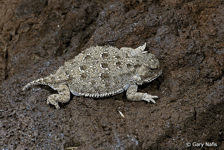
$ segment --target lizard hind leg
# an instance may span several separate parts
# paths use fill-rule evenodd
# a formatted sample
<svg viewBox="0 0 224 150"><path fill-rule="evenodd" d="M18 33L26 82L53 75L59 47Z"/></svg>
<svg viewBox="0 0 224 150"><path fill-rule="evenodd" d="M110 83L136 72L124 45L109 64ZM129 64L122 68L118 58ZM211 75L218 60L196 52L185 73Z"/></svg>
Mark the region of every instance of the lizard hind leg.
<svg viewBox="0 0 224 150"><path fill-rule="evenodd" d="M58 85L60 86L53 88L58 91L58 94L54 94L50 95L47 99L47 104L51 104L55 106L57 110L58 109L60 108L60 107L58 103L58 102L65 103L69 101L70 99L70 93L69 88L65 85Z"/></svg>

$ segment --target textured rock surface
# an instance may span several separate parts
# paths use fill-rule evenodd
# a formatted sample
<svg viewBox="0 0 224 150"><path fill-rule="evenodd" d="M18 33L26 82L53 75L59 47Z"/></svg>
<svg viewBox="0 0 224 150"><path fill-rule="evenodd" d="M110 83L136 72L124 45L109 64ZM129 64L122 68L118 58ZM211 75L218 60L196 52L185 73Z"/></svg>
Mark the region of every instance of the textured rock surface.
<svg viewBox="0 0 224 150"><path fill-rule="evenodd" d="M163 149L167 148L174 149L185 149L187 142L217 142L217 149L224 149L224 109L223 95L224 91L224 29L224 3L220 0L205 0L185 1L181 0L169 1L147 1L143 0L119 1L59 1L30 0L14 1L0 1L0 99L0 149L65 149L69 147L77 147L81 149ZM148 84L139 87L139 91L160 96L156 104L148 104L144 102L129 102L124 93L111 98L97 99L72 96L69 103L60 105L62 109L58 110L51 106L46 105L46 100L49 95L58 93L45 86L37 87L25 92L20 91L27 82L46 76L57 70L64 62L72 59L88 47L108 45L120 48L124 46L136 48L146 42L148 51L155 55L160 61L163 73L159 78ZM124 118L120 115L118 111L122 112Z"/></svg>

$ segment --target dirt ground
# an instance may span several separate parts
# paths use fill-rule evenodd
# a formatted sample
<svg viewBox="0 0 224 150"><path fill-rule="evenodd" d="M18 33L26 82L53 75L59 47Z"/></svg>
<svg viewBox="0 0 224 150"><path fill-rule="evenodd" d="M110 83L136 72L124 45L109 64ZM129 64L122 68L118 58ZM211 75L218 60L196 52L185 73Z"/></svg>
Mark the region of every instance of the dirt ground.
<svg viewBox="0 0 224 150"><path fill-rule="evenodd" d="M0 146L0 150L48 150L109 149L119 150L160 149L201 149L206 150L211 149L224 150L224 145L224 10L224 0L172 0L168 1L162 0L115 0L111 1L101 0L66 0L62 1L48 0L0 0L0 7ZM156 104L141 102L132 102L127 99L125 93L110 98L96 99L72 96L70 101L65 104L60 104L61 109L56 110L54 106L45 104L47 97L57 91L45 86L34 86L30 90L23 92L22 87L31 81L51 74L67 61L73 58L88 47L98 45L109 45L117 47L129 47L136 48L146 42L147 46L146 50L154 54L160 61L163 71L162 75L152 82L139 87L139 91L159 96ZM120 115L118 111L124 113L124 118Z"/></svg>

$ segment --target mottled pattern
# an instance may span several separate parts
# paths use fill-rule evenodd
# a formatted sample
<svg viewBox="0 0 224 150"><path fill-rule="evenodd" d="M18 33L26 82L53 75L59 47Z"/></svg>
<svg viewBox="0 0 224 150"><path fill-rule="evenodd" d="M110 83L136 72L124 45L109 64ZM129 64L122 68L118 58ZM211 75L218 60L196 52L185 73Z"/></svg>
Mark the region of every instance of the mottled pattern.
<svg viewBox="0 0 224 150"><path fill-rule="evenodd" d="M91 47L85 50L73 59L65 63L65 65L60 67L54 74L47 77L36 80L27 84L22 90L26 90L29 86L34 85L40 84L47 85L58 91L59 94L53 94L48 97L47 102L53 104L57 109L61 107L59 107L58 102L64 103L70 101L70 90L73 95L79 96L94 97L105 97L117 94L127 90L127 98L134 101L138 101L142 100L156 102L152 99L158 96L152 96L146 93L137 92L138 85L151 81L158 77L162 72L160 68L159 62L154 55L144 51L146 44L135 49L124 47L120 49L114 47L106 46L101 46Z"/></svg>

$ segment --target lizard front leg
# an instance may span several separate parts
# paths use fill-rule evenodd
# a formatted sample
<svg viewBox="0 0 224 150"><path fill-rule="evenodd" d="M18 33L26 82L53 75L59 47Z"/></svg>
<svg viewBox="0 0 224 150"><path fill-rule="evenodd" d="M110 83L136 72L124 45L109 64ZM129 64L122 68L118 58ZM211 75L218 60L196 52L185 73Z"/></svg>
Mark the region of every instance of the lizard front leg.
<svg viewBox="0 0 224 150"><path fill-rule="evenodd" d="M128 99L134 101L139 101L143 100L148 102L152 101L150 102L156 103L154 99L154 98L158 98L158 96L153 96L147 93L145 93L137 92L138 86L136 85L131 85L128 89L126 93Z"/></svg>

